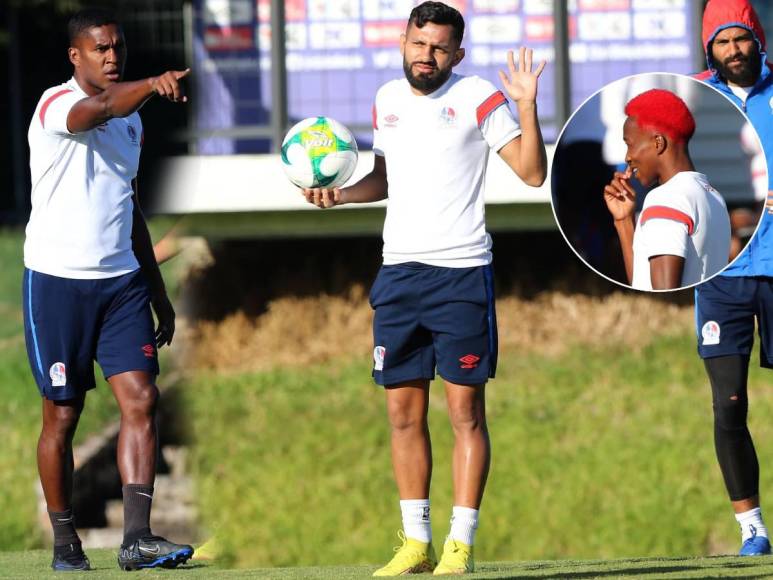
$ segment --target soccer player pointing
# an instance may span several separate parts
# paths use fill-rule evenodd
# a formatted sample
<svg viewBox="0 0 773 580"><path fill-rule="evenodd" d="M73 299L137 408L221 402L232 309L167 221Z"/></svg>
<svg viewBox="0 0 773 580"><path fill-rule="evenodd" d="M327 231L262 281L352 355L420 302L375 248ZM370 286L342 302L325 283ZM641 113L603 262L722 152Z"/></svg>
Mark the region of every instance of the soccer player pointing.
<svg viewBox="0 0 773 580"><path fill-rule="evenodd" d="M635 288L642 290L672 289L694 284L719 272L728 262L730 239L730 224L724 200L708 182L706 176L696 171L689 155L688 143L695 130L695 121L685 103L673 93L660 89L653 89L635 97L625 107L627 118L623 127L623 138L627 146L626 161L628 168L625 172L616 172L611 183L604 187L604 196L620 240L628 281ZM659 185L647 194L641 213L635 225L636 192L628 181L634 177L644 186Z"/></svg>
<svg viewBox="0 0 773 580"><path fill-rule="evenodd" d="M123 485L124 509L124 540L117 560L123 569L178 565L192 556L191 546L174 544L151 534L149 522L157 455L156 409L159 393L154 381L159 371L156 348L171 342L175 328L175 315L153 254L153 248L134 185L143 137L142 124L136 111L155 94L177 103L187 101L179 82L189 71L169 71L159 76L131 82L121 82L127 53L123 33L115 18L102 10L83 10L69 21L69 58L75 70L72 79L43 93L29 127L32 210L26 230L23 300L26 344L32 371L43 399L43 422L38 447L38 469L54 534L54 571L89 570L89 562L82 549L72 512L73 438L88 390L96 387L92 361L97 360L117 400L121 415L118 443L118 465ZM154 330L151 305L159 321Z"/></svg>
<svg viewBox="0 0 773 580"><path fill-rule="evenodd" d="M546 177L546 156L537 117L536 103L538 79L545 63L533 70L531 50L521 48L517 64L510 52L507 71L500 74L504 89L518 108L520 127L510 111L505 95L485 79L456 75L452 69L462 61L464 21L458 11L439 2L424 2L412 11L401 44L405 78L388 82L378 90L373 111L375 165L373 171L354 185L340 189L304 189L307 200L320 207L388 199L382 266L369 298L374 309L374 379L385 388L387 412L391 427L392 461L402 510L404 541L394 558L374 575L385 576L432 570L438 575L472 572L474 538L490 461L490 446L485 413L485 384L496 373L497 337L493 290L491 239L486 232L482 186L490 150L497 152L523 181L537 187ZM453 457L454 506L450 532L438 565L432 543L429 496L432 461L427 415L430 383L436 370L444 380L449 415L455 438Z"/></svg>

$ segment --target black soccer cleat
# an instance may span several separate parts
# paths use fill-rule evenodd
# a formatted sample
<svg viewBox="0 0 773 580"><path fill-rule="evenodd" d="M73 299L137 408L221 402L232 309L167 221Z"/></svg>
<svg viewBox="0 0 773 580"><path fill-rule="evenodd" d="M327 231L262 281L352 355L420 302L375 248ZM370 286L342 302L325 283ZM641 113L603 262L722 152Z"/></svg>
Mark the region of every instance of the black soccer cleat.
<svg viewBox="0 0 773 580"><path fill-rule="evenodd" d="M127 546L121 546L118 556L118 564L121 569L127 571L149 568L174 568L190 559L194 551L190 545L177 544L170 542L160 536L146 535Z"/></svg>
<svg viewBox="0 0 773 580"><path fill-rule="evenodd" d="M85 571L90 570L90 563L82 549L81 544L78 543L55 547L51 568L55 571Z"/></svg>

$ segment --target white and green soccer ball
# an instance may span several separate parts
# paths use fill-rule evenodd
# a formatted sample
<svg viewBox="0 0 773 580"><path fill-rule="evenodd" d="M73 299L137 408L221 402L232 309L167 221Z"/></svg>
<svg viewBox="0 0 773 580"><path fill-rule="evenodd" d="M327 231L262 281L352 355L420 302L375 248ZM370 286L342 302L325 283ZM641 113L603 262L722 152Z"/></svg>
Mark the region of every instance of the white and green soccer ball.
<svg viewBox="0 0 773 580"><path fill-rule="evenodd" d="M302 120L290 129L284 139L281 149L281 158L284 170L288 178L297 186L303 188L330 188L342 186L351 176L356 166L358 153L357 145L353 135L344 125L330 118L319 116Z"/></svg>

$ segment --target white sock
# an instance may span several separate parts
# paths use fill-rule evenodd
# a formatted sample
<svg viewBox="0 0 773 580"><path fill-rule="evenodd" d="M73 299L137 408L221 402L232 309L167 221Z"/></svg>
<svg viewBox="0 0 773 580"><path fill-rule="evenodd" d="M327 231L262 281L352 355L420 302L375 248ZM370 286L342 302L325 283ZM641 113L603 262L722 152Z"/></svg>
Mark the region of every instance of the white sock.
<svg viewBox="0 0 773 580"><path fill-rule="evenodd" d="M471 508L459 506L453 506L451 522L451 529L449 534L449 538L462 542L468 545L472 546L474 542L474 537L478 526L479 510Z"/></svg>
<svg viewBox="0 0 773 580"><path fill-rule="evenodd" d="M403 527L406 537L426 543L430 542L432 538L432 534L430 518L430 499L414 499L412 500L400 500L400 504L402 515Z"/></svg>
<svg viewBox="0 0 773 580"><path fill-rule="evenodd" d="M742 541L744 541L756 535L759 536L768 537L767 529L763 521L761 513L761 508L757 507L745 512L735 514L735 517L741 527Z"/></svg>

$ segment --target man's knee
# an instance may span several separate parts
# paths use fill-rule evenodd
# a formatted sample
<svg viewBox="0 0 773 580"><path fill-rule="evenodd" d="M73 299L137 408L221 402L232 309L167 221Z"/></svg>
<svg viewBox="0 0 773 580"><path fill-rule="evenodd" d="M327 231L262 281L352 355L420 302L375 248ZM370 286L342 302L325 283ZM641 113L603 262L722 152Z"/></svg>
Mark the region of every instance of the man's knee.
<svg viewBox="0 0 773 580"><path fill-rule="evenodd" d="M156 411L160 394L158 389L154 383L142 383L134 386L123 398L121 406L122 414L126 416L135 417L151 417L155 416Z"/></svg>
<svg viewBox="0 0 773 580"><path fill-rule="evenodd" d="M77 426L82 409L82 404L76 404L60 403L52 401L45 401L43 415L43 433L47 436L72 437Z"/></svg>
<svg viewBox="0 0 773 580"><path fill-rule="evenodd" d="M738 430L746 428L748 402L744 393L726 393L719 397L715 397L713 404L715 423L720 429L731 431Z"/></svg>

